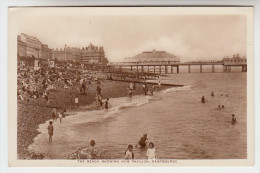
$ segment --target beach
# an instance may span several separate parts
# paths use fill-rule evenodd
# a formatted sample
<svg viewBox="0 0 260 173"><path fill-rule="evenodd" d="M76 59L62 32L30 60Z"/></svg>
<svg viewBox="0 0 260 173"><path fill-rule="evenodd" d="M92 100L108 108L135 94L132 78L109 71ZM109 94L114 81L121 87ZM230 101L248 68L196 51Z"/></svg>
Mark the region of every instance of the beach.
<svg viewBox="0 0 260 173"><path fill-rule="evenodd" d="M28 102L18 100L18 112L17 121L18 119L17 128L17 151L19 159L27 159L44 158L44 156L39 153L37 154L27 149L33 143L36 136L40 134L39 130L39 125L44 123L47 121L52 119L51 115L53 107L57 107L59 108L66 109L66 116L70 115L75 114L74 99L78 92L76 88L68 89L62 87L58 87L54 90L49 90L49 96L50 102L48 103L43 99L34 100L32 99ZM129 86L129 82L123 82L101 79L102 96L104 99L109 98L125 97L128 96L127 89ZM84 109L85 111L97 109L95 105L96 85L95 83L92 83L88 85L87 95L79 95L79 99L80 109ZM141 84L136 84L136 90L134 95L143 95L143 90ZM161 89L162 90L169 88L169 86L162 86ZM57 86L61 86L61 83L57 83ZM151 84L148 84L148 87L151 88Z"/></svg>
<svg viewBox="0 0 260 173"><path fill-rule="evenodd" d="M163 159L243 159L247 158L247 136L246 91L246 73L236 73L196 73L188 74L170 75L161 79L161 83L185 84L185 87L172 87L155 92L153 96L135 95L131 101L126 97L119 97L111 99L112 108L108 110L85 110L84 108L76 113L63 119L62 123L54 123L55 130L53 139L54 139L53 145L48 143L47 122L40 124L38 130L40 133L29 147L34 152L45 153L45 159L69 159L70 154L76 152L81 148L89 145L90 140L95 140L99 148L104 151L113 159L122 159L128 145L131 144L135 146L144 133L148 133L148 140L154 143L158 158ZM146 159L146 149L142 149L138 147L134 147L135 159ZM231 125L231 117L232 113L236 115L238 123L235 125ZM200 98L205 95L206 103L201 103ZM223 109L217 109L218 105L225 105ZM216 96L210 95L213 90Z"/></svg>

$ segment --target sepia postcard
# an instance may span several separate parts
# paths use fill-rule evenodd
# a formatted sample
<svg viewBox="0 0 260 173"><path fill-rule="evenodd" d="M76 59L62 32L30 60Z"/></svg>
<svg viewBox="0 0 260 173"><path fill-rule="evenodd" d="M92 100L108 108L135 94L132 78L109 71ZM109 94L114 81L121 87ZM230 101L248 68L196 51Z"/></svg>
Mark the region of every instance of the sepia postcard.
<svg viewBox="0 0 260 173"><path fill-rule="evenodd" d="M253 13L253 7L9 7L8 12L8 154L9 167L113 167L132 166L136 167L157 166L254 166L254 85Z"/></svg>

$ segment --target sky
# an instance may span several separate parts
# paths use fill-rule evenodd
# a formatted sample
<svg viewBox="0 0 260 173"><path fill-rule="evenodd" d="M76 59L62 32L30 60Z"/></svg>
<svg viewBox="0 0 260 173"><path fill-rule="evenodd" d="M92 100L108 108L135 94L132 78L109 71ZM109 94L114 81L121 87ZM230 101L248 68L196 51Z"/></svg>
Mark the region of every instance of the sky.
<svg viewBox="0 0 260 173"><path fill-rule="evenodd" d="M103 46L105 51L106 56L109 60L114 62L123 61L125 57L131 57L144 51L150 51L154 49L171 53L179 57L183 61L206 60L217 60L221 59L225 56L231 56L238 53L242 56L246 55L247 36L246 25L246 16L237 14L213 15L170 14L150 13L116 13L108 12L97 9L93 12L89 12L87 8L69 8L17 8L9 10L9 22L15 23L15 25L10 25L16 27L17 34L24 33L37 37L42 43L47 44L51 48L63 48L65 44L72 47L86 47L91 43L96 46Z"/></svg>

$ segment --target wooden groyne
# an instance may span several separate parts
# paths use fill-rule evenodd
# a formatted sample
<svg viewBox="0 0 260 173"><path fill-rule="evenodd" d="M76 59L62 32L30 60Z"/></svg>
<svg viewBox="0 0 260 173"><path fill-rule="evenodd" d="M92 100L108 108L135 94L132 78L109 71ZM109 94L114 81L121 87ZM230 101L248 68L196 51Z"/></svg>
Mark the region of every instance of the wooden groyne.
<svg viewBox="0 0 260 173"><path fill-rule="evenodd" d="M130 80L116 79L105 79L108 80L117 81L121 82L125 82L132 83L130 82L144 84L158 85L159 84L154 82L140 81ZM161 83L161 86L167 86L178 87L182 87L185 85L173 84Z"/></svg>

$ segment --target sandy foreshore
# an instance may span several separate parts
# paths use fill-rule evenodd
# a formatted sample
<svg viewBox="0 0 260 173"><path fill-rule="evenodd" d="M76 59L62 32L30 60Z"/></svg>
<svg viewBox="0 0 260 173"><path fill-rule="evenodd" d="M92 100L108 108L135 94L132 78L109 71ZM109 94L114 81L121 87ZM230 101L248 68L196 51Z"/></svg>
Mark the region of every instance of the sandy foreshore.
<svg viewBox="0 0 260 173"><path fill-rule="evenodd" d="M65 89L61 87L57 87L57 89L49 91L49 97L50 101L48 104L44 99L40 99L34 100L32 99L28 102L18 100L18 114L17 118L18 122L17 126L17 159L32 159L43 158L43 155L36 155L28 150L29 145L33 143L35 138L39 133L38 129L40 124L42 124L51 119L51 115L53 107L57 107L59 108L66 109L68 113L74 111L74 99L78 92L76 88L69 89ZM105 80L101 80L102 96L104 99L108 98L112 98L128 96L127 89L129 82L124 82ZM89 105L95 101L96 88L96 84L92 84L88 85L89 87L87 95L79 95L79 100L80 106L84 106ZM136 88L135 95L143 94L142 84L136 84ZM161 89L162 90L170 87L168 86L162 86ZM152 88L150 84L147 84L148 88ZM90 110L94 108L89 107Z"/></svg>

